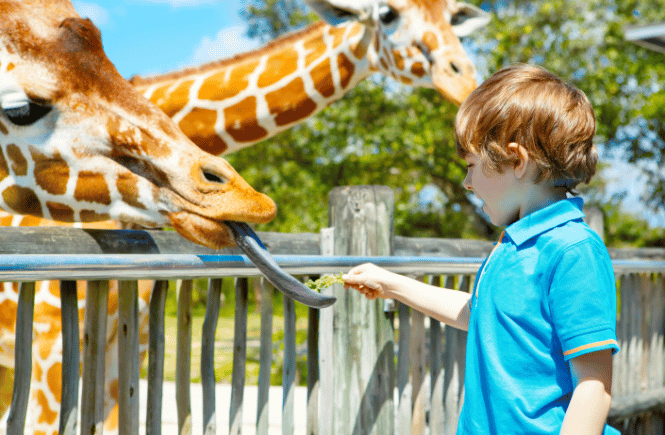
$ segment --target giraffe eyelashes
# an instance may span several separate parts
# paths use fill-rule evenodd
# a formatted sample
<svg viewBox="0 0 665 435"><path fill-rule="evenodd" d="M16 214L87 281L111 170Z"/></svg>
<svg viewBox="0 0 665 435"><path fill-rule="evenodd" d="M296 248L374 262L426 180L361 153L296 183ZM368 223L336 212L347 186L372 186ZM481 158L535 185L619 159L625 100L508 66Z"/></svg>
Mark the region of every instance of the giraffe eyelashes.
<svg viewBox="0 0 665 435"><path fill-rule="evenodd" d="M9 121L18 126L25 126L30 125L42 118L50 112L51 108L37 104L25 98L14 98L10 95L5 95L0 105L2 113Z"/></svg>
<svg viewBox="0 0 665 435"><path fill-rule="evenodd" d="M451 17L450 21L454 34L459 38L467 36L473 33L474 30L487 25L491 19L490 15L479 8L460 1L457 2L458 9Z"/></svg>
<svg viewBox="0 0 665 435"><path fill-rule="evenodd" d="M219 175L203 170L202 173L204 179L210 182L218 183L220 184L224 184L228 181L227 180Z"/></svg>

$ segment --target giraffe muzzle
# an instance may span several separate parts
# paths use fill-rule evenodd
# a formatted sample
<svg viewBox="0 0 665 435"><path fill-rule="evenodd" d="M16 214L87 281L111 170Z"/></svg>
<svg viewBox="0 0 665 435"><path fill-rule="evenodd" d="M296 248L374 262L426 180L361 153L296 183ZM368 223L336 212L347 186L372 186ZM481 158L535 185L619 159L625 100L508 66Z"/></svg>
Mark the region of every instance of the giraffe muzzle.
<svg viewBox="0 0 665 435"><path fill-rule="evenodd" d="M245 223L230 221L225 222L231 231L236 245L243 251L270 283L287 297L302 303L313 308L324 308L330 306L336 301L335 297L322 295L310 289L280 268L251 227Z"/></svg>

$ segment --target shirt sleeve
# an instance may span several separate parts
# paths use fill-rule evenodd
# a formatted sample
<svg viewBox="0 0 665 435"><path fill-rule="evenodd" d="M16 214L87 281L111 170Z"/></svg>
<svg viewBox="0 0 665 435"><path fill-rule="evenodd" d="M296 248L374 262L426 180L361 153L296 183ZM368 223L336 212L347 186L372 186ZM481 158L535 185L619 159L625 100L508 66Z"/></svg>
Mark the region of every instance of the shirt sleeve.
<svg viewBox="0 0 665 435"><path fill-rule="evenodd" d="M616 335L616 318L617 308L616 285L611 262L607 250L592 239L585 239L570 246L562 253L552 272L551 284L548 297L554 330L561 344L563 356L566 360L591 352L607 349L612 349L613 354L619 351Z"/></svg>

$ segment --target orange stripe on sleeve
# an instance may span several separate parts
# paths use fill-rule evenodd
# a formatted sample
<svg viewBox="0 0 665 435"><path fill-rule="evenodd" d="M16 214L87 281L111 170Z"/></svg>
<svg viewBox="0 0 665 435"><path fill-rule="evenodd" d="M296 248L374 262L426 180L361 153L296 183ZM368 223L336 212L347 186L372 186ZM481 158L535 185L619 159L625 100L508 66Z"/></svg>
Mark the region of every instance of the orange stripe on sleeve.
<svg viewBox="0 0 665 435"><path fill-rule="evenodd" d="M603 341L587 344L564 352L564 356L566 356L591 348L598 347L610 344L614 344L618 346L618 344L616 340L612 339L608 339Z"/></svg>

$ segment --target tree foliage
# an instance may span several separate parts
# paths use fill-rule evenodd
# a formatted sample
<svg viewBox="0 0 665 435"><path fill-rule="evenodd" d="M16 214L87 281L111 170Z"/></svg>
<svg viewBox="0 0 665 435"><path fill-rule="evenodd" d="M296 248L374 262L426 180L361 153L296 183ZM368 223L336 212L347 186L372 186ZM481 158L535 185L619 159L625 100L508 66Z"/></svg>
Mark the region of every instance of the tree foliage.
<svg viewBox="0 0 665 435"><path fill-rule="evenodd" d="M256 38L264 42L271 40L289 31L297 28L316 20L316 16L314 13L307 11L302 0L249 0L241 14L248 22L248 28L247 35L252 38Z"/></svg>
<svg viewBox="0 0 665 435"><path fill-rule="evenodd" d="M266 141L226 157L248 182L276 200L280 210L277 218L260 229L271 231L316 231L328 225L327 194L336 185L379 184L391 186L396 194L396 232L403 235L445 237L496 237L496 232L479 214L461 185L465 172L463 162L456 156L452 128L456 107L445 101L433 90L407 88L386 79L374 77L361 83L342 99L302 124ZM665 209L665 176L661 168L664 156L665 120L665 66L663 56L626 41L624 35L625 25L665 20L665 0L640 1L632 0L565 0L519 1L483 2L483 8L493 11L493 22L464 42L474 53L481 80L502 67L519 62L538 64L573 83L588 95L596 112L598 131L597 143L607 152L623 150L630 160L647 170L652 189L645 201L656 209ZM268 39L307 22L313 18L298 0L252 0L245 15L250 24L250 35ZM610 201L601 202L607 217L616 221L629 220L620 210L621 196L616 196ZM635 237L621 225L613 224L617 242ZM596 199L603 187L600 178L589 194ZM653 240L662 240L662 232L649 236Z"/></svg>
<svg viewBox="0 0 665 435"><path fill-rule="evenodd" d="M261 229L295 232L316 231L328 225L328 192L337 185L380 184L392 187L396 195L396 232L403 233L447 237L457 237L468 234L477 234L476 227L494 231L478 218L461 185L465 172L464 164L456 155L452 130L455 107L444 101L435 91L397 92L387 96L384 83L367 80L360 84L343 99L305 122L255 146L226 157L248 182L276 200L279 206L278 217ZM422 206L418 194L428 184L438 185L447 195L436 205ZM447 222L441 223L441 214L447 214Z"/></svg>
<svg viewBox="0 0 665 435"><path fill-rule="evenodd" d="M607 152L625 151L628 159L646 171L652 189L644 200L656 210L665 211L665 174L661 169L665 154L665 125L660 120L665 120L665 70L664 55L641 47L625 40L625 28L630 25L647 24L665 21L665 0L642 1L632 0L546 0L527 2L497 2L492 5L494 17L486 32L480 33L477 38L478 45L485 48L479 56L487 63L487 70L493 71L510 64L521 62L538 64L575 84L587 94L596 112L598 132L597 143L602 144Z"/></svg>

